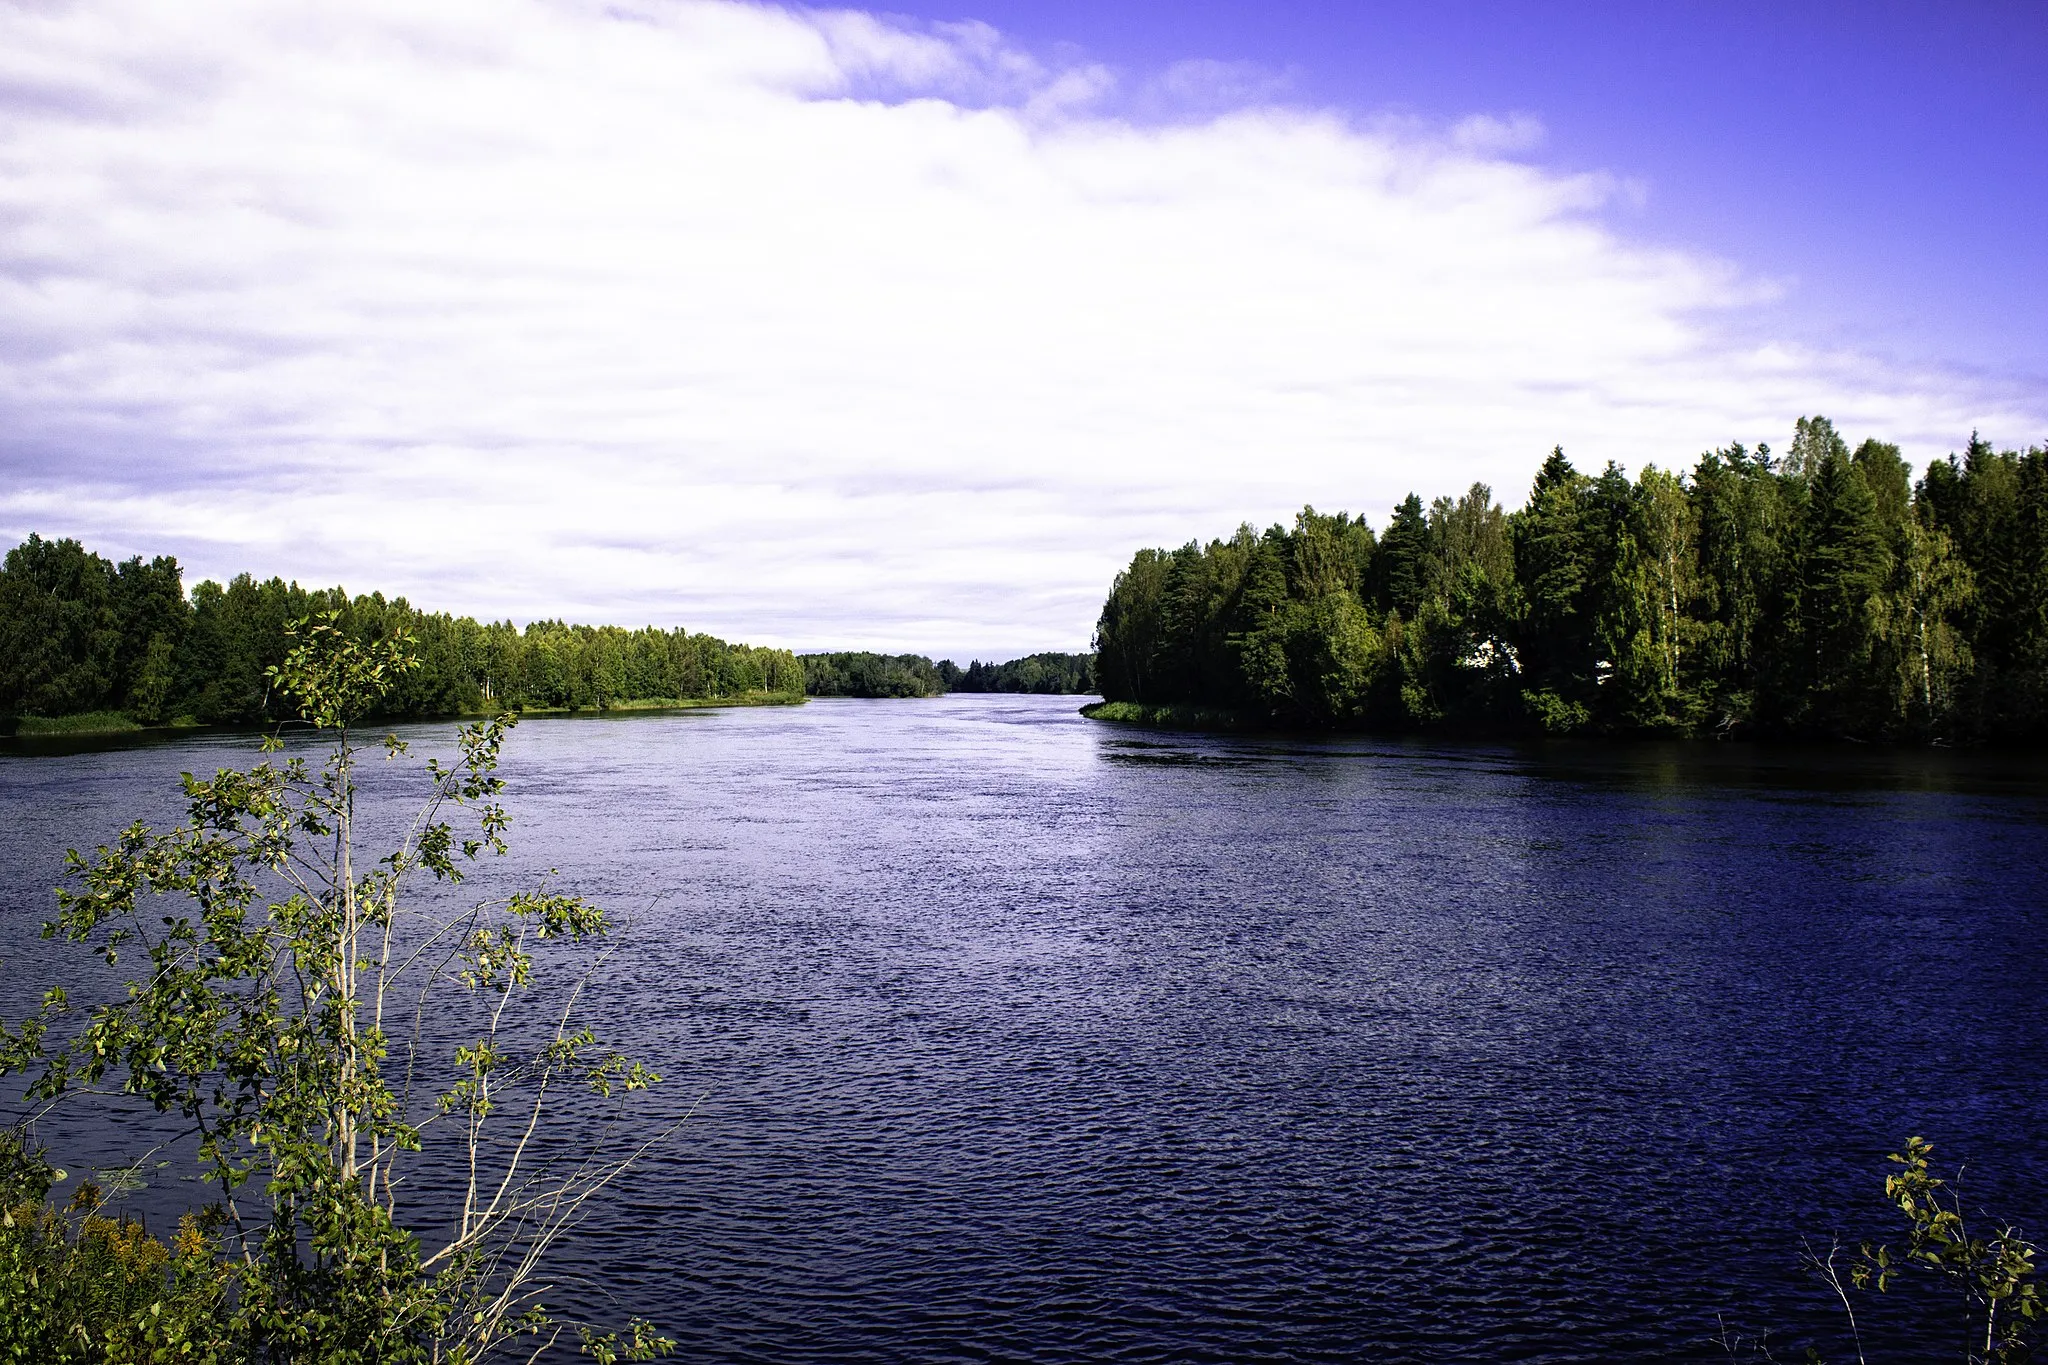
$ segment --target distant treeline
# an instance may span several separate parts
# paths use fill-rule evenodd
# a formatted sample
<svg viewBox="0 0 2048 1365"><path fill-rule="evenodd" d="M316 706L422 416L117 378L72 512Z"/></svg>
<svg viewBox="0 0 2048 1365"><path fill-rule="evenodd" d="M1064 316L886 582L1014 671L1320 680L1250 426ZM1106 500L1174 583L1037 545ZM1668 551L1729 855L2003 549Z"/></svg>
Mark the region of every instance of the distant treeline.
<svg viewBox="0 0 2048 1365"><path fill-rule="evenodd" d="M833 652L801 656L808 694L823 697L925 697L951 692L990 692L1083 695L1095 692L1093 654L1038 653L1001 664L974 661L964 670L951 660L935 661L920 655L885 655L862 652Z"/></svg>
<svg viewBox="0 0 2048 1365"><path fill-rule="evenodd" d="M898 698L936 696L947 690L944 679L931 659L915 655L888 656L869 652L837 652L800 655L806 693L816 697Z"/></svg>
<svg viewBox="0 0 2048 1365"><path fill-rule="evenodd" d="M313 612L339 610L347 628L373 638L402 629L417 637L422 667L401 682L385 703L391 717L463 714L491 707L599 708L630 700L737 698L757 694L802 694L803 668L791 652L736 644L678 629L595 627L544 621L519 627L418 610L406 601L239 575L224 586L207 580L185 594L177 561L168 557L112 563L71 540L45 541L34 535L8 553L0 573L0 716L54 717L116 711L144 725L186 720L202 723L250 723L278 717L281 710L263 674L285 656L288 624Z"/></svg>
<svg viewBox="0 0 2048 1365"><path fill-rule="evenodd" d="M966 670L958 670L947 660L939 665L942 672L952 668L954 675L948 687L953 692L1076 695L1093 694L1096 690L1095 655L1048 652L1030 655L1001 664L973 661Z"/></svg>
<svg viewBox="0 0 2048 1365"><path fill-rule="evenodd" d="M1303 510L1291 529L1242 527L1231 539L1138 553L1113 586L1098 623L1098 679L1108 699L1224 711L1286 725L1489 733L1745 734L1829 738L2040 742L2048 737L2048 450L1996 451L1974 436L1963 455L1934 463L1916 483L1896 446L1867 440L1852 452L1825 418L1801 419L1786 457L1737 445L1703 455L1689 476L1646 467L1633 482L1614 466L1588 477L1554 450L1520 510L1505 514L1483 484L1428 506L1411 494L1379 535L1363 520Z"/></svg>

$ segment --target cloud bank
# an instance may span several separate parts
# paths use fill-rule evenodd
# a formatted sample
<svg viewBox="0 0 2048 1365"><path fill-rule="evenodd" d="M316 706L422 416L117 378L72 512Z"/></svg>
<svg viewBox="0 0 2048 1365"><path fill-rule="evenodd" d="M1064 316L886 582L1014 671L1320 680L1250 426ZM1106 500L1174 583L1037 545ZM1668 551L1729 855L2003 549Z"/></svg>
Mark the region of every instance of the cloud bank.
<svg viewBox="0 0 2048 1365"><path fill-rule="evenodd" d="M2032 434L2039 396L1773 343L1743 326L1765 288L1726 263L1632 244L1604 218L1624 186L1523 161L1540 132L1524 118L1485 115L1436 130L1285 107L1285 80L1218 62L1134 75L1032 56L980 24L911 28L870 15L733 4L462 0L0 6L0 533L74 534L107 551L177 552L192 574L253 570L405 593L421 604L483 614L678 624L764 642L982 652L1083 647L1109 578L1138 544L1177 543L1314 505L1368 511L1486 479L1511 503L1554 442L1582 465L1682 462L1727 439L1780 439L1802 411L1903 442L1921 460L1956 446L1974 425L2013 440Z"/></svg>

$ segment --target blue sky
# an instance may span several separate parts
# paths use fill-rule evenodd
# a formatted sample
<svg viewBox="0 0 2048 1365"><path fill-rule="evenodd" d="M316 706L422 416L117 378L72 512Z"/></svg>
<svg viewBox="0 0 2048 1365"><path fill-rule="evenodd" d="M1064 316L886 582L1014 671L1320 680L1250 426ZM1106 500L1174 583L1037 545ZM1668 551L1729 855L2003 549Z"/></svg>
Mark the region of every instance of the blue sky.
<svg viewBox="0 0 2048 1365"><path fill-rule="evenodd" d="M948 5L906 7L926 21L976 17L1046 51L1071 43L1095 59L1142 71L1197 57L1251 65L1275 77L1279 96L1371 115L1390 112L1445 122L1479 112L1533 117L1544 132L1529 158L1556 169L1605 171L1634 181L1642 197L1615 217L1630 235L1717 253L1789 286L1785 301L1755 324L1922 360L1967 364L2041 379L2048 371L2048 4L1899 3L1460 3L1084 3L1080 0L991 0L968 9Z"/></svg>
<svg viewBox="0 0 2048 1365"><path fill-rule="evenodd" d="M109 555L176 553L192 578L250 569L482 615L680 625L760 642L988 656L1085 647L1105 587L1133 550L1285 519L1305 504L1369 513L1484 481L1512 506L1553 443L1584 465L1685 467L1714 444L1785 440L1802 413L1896 442L1923 464L1978 430L2007 447L2048 438L2041 8L990 4L917 13L786 9L727 0L123 1L0 8L0 537L76 535Z"/></svg>

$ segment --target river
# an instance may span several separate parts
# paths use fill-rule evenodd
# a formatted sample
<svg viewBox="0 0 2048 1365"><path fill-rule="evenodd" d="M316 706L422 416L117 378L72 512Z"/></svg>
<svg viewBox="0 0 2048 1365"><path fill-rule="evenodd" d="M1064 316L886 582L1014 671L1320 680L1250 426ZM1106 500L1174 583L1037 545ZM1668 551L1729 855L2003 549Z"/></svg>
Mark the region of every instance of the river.
<svg viewBox="0 0 2048 1365"><path fill-rule="evenodd" d="M1801 1237L1898 1235L1881 1190L1885 1154L1916 1132L1968 1167L1971 1199L2048 1234L2048 764L1979 754L1580 743L1525 746L1169 734L1091 723L1066 698L960 697L526 722L507 750L516 867L596 896L633 923L588 1001L596 1021L658 1067L691 1121L579 1230L556 1301L654 1317L692 1361L1721 1360L1717 1324L1787 1343L1834 1339L1828 1300L1797 1266ZM172 815L177 771L254 761L248 736L204 735L159 743L0 753L0 1002L12 1016L63 960L34 937L67 845L91 845L135 815ZM118 1143L123 1129L106 1119L78 1140ZM423 746L448 727L408 726Z"/></svg>

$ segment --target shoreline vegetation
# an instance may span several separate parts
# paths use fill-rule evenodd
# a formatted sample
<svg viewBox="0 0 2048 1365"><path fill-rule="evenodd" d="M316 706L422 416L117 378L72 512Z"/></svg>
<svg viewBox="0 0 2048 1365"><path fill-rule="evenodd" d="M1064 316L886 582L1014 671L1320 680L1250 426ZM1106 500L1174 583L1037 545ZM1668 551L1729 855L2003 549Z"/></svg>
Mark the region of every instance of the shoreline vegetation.
<svg viewBox="0 0 2048 1365"><path fill-rule="evenodd" d="M1000 664L975 660L964 669L949 659L934 660L917 654L887 655L858 651L802 654L807 695L819 697L901 698L930 697L953 693L1000 693L1054 695L1088 695L1096 692L1095 655L1046 652L1029 655Z"/></svg>
<svg viewBox="0 0 2048 1365"><path fill-rule="evenodd" d="M1078 712L1089 719L1163 729L1230 732L1269 728L1269 722L1255 713L1235 709L1197 706L1175 703L1149 704L1123 700L1093 702L1081 707Z"/></svg>
<svg viewBox="0 0 2048 1365"><path fill-rule="evenodd" d="M124 712L100 711L55 717L19 716L0 719L0 738L37 739L86 738L126 734L145 735L232 729L262 729L262 724L211 724L186 717L146 726ZM801 705L810 699L802 692L757 692L713 698L655 698L611 700L601 707L525 706L516 708L518 714L529 719L748 707ZM497 713L485 710L410 718L424 720L477 720Z"/></svg>
<svg viewBox="0 0 2048 1365"><path fill-rule="evenodd" d="M402 628L370 643L353 638L335 609L287 628L294 645L269 677L326 754L275 761L283 726L268 733L255 766L180 777L187 814L175 827L132 823L88 857L72 850L44 935L134 972L125 991L77 1012L54 981L30 1014L0 1024L0 1075L13 1097L0 1155L0 1358L65 1365L117 1362L477 1362L505 1347L538 1359L574 1330L584 1354L603 1362L658 1360L676 1343L632 1316L622 1330L550 1311L553 1248L595 1208L593 1200L683 1127L689 1112L646 1102L662 1077L603 1038L584 988L606 963L615 922L600 905L551 885L554 873L476 877L509 850L499 757L517 717L506 712L457 730L457 758L411 765L415 815L383 846L357 814L362 764L405 756L404 741L365 745L354 723L420 666L414 638ZM71 1177L35 1141L35 1122L58 1103L118 1093L141 1098L180 1133L124 1167ZM162 1241L120 1203L168 1145L195 1189ZM456 1214L433 1216L412 1193L420 1171L464 1171ZM419 884L469 884L462 897L421 895ZM637 1142L606 1140L631 1121Z"/></svg>
<svg viewBox="0 0 2048 1365"><path fill-rule="evenodd" d="M61 736L272 724L287 713L271 679L291 646L290 623L329 613L348 634L369 643L404 636L415 642L419 662L377 704L379 722L465 717L514 711L532 714L801 702L804 670L792 651L739 644L687 630L578 625L552 619L517 625L423 611L406 600L239 574L225 584L204 580L186 594L178 561L166 556L113 563L70 539L47 541L33 535L7 553L0 575L0 734Z"/></svg>
<svg viewBox="0 0 2048 1365"><path fill-rule="evenodd" d="M1633 481L1611 462L1597 477L1575 470L1559 448L1542 464L1523 508L1505 512L1483 483L1427 506L1411 493L1378 533L1362 518L1303 510L1291 526L1241 527L1230 538L1138 552L1113 584L1097 624L1097 672L1103 703L1083 709L1092 718L1176 728L1362 731L1496 737L1555 735L2036 746L2048 740L2048 448L2000 452L1973 435L1964 453L1933 462L1918 480L1896 446L1870 439L1852 450L1824 417L1800 418L1787 455L1736 445L1704 454L1688 474L1646 465Z"/></svg>
<svg viewBox="0 0 2048 1365"><path fill-rule="evenodd" d="M225 584L203 580L187 595L174 557L109 562L74 540L29 536L0 566L0 738L51 739L263 727L282 715L268 675L289 649L288 623L321 613L336 613L342 629L367 642L405 635L417 643L419 664L379 703L378 722L472 718L510 711L534 717L802 704L808 696L911 697L960 692L1092 693L1094 656L1046 653L995 664L849 652L804 655L651 626L636 630L542 620L524 626L422 611L403 599L238 575Z"/></svg>

